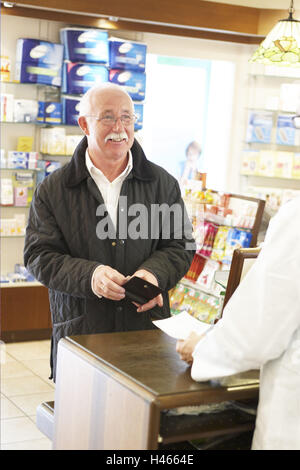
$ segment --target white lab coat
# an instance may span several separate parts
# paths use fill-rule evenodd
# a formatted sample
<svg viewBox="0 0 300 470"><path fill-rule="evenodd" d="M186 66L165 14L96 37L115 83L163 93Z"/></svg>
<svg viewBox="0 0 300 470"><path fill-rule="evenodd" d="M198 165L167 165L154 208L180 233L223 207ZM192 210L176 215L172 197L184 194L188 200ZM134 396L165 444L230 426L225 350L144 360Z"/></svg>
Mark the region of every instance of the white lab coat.
<svg viewBox="0 0 300 470"><path fill-rule="evenodd" d="M260 389L258 410L252 448L257 450L300 449L300 199L298 198L285 204L271 221L262 249L256 261L241 283L224 309L223 317L209 333L198 343L193 354L194 358L191 372L193 380L204 381L253 369L260 369Z"/></svg>

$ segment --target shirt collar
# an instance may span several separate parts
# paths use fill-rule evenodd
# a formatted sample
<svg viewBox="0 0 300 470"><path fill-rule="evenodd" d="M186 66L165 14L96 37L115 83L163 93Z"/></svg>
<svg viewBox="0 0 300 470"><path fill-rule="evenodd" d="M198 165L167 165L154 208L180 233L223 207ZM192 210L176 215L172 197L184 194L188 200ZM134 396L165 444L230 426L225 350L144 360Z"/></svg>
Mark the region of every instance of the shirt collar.
<svg viewBox="0 0 300 470"><path fill-rule="evenodd" d="M85 160L86 166L92 178L96 173L102 177L106 180L108 180L107 179L101 170L96 167L93 163L89 155L88 148L87 146L85 154ZM128 162L126 167L121 174L117 176L114 181L115 181L121 178L124 178L129 174L133 167L133 163L132 154L130 150L128 152Z"/></svg>

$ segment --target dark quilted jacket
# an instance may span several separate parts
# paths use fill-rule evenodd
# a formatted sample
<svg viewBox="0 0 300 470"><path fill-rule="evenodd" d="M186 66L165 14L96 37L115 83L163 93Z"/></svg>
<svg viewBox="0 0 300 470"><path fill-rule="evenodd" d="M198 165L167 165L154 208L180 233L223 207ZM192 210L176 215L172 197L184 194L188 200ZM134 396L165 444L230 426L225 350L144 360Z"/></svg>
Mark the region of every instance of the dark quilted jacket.
<svg viewBox="0 0 300 470"><path fill-rule="evenodd" d="M171 228L169 239L162 239L143 237L136 239L120 238L100 240L96 234L96 227L107 214L97 215L96 210L103 201L101 194L89 174L85 164L85 153L87 142L85 136L78 146L70 163L48 176L36 189L31 206L25 241L24 262L28 270L43 284L49 288L49 295L53 329L51 359L52 374L55 381L57 345L60 338L72 335L146 329L154 328L150 318L164 318L170 315L168 297L167 293L187 271L191 263L195 251L185 248L187 240L185 236L174 235L181 227ZM139 268L147 269L157 276L160 285L165 291L163 308L156 307L146 313L137 313L134 305L126 300L116 302L104 298L100 299L91 290L91 280L94 269L100 264L109 265L125 275L131 275ZM150 205L166 203L170 205L177 203L183 206L177 181L163 169L147 160L139 144L135 141L132 147L133 169L122 185L121 195L127 195L127 210L133 203L144 203L150 210ZM185 218L185 232L190 241L191 227ZM128 217L128 225L138 215Z"/></svg>

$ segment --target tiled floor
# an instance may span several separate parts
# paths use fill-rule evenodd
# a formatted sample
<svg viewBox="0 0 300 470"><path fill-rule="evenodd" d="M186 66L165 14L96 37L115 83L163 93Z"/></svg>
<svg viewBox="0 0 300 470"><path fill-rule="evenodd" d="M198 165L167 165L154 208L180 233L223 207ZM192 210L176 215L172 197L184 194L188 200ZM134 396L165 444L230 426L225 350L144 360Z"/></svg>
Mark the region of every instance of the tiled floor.
<svg viewBox="0 0 300 470"><path fill-rule="evenodd" d="M38 429L35 424L36 416L36 409L39 404L45 401L50 401L54 400L55 385L52 381L48 379L50 372L49 364L50 348L50 341L35 341L33 342L11 343L2 346L1 351L1 405L0 409L1 419L1 428L0 441L2 450L47 450L51 449L51 441L44 436Z"/></svg>

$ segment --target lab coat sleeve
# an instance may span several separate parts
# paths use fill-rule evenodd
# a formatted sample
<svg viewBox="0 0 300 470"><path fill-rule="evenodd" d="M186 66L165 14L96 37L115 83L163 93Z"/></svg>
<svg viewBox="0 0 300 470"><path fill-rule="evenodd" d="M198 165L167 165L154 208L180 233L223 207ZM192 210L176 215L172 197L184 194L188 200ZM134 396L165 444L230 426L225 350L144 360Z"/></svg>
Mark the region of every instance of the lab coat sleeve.
<svg viewBox="0 0 300 470"><path fill-rule="evenodd" d="M287 203L271 221L262 249L256 261L236 290L224 309L223 317L216 325L197 345L193 353L192 378L197 381L202 381L234 374L251 369L258 369L265 363L280 356L285 350L293 334L300 324L299 282L300 276L300 244L299 240L300 222L300 198Z"/></svg>

